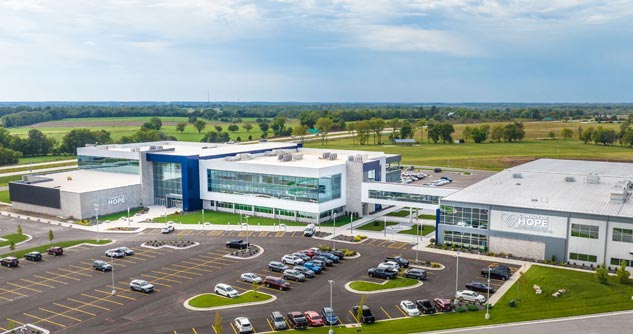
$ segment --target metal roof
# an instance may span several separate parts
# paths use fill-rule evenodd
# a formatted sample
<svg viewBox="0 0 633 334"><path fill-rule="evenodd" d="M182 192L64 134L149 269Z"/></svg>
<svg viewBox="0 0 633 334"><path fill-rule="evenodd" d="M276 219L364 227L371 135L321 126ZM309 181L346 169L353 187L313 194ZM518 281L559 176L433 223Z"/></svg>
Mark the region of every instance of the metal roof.
<svg viewBox="0 0 633 334"><path fill-rule="evenodd" d="M633 180L633 164L629 163L547 159L540 159L513 168L507 169L442 199L442 202L457 202L548 210L596 215L633 218L633 200L628 195L623 203L611 199L611 192L614 187Z"/></svg>

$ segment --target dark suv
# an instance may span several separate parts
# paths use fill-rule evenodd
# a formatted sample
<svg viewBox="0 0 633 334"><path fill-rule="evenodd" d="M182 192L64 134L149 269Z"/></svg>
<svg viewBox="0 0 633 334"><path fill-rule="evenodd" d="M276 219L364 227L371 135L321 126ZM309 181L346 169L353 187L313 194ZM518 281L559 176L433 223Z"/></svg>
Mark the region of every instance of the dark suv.
<svg viewBox="0 0 633 334"><path fill-rule="evenodd" d="M19 260L15 257L5 257L7 258L2 258L0 261L0 265L10 267L17 267L19 264Z"/></svg>
<svg viewBox="0 0 633 334"><path fill-rule="evenodd" d="M50 247L47 251L47 252L49 255L53 255L57 256L59 255L63 255L63 249L62 247L54 246L55 247Z"/></svg>
<svg viewBox="0 0 633 334"><path fill-rule="evenodd" d="M244 240L238 239L234 240L231 240L225 243L227 248L240 249L245 249L249 247L249 243L246 243Z"/></svg>
<svg viewBox="0 0 633 334"><path fill-rule="evenodd" d="M293 329L307 329L308 325L308 324L307 320L302 312L294 311L287 313L288 322Z"/></svg>
<svg viewBox="0 0 633 334"><path fill-rule="evenodd" d="M360 321L365 324L371 324L375 322L375 317L372 313L370 309L367 305L362 305L362 310L361 317ZM359 306L357 305L353 307L353 313L354 317L357 317L358 315Z"/></svg>
<svg viewBox="0 0 633 334"><path fill-rule="evenodd" d="M25 254L24 257L25 259L31 261L38 261L42 260L42 254L39 252L36 251Z"/></svg>
<svg viewBox="0 0 633 334"><path fill-rule="evenodd" d="M368 276L371 277L387 279L395 279L397 276L397 272L385 269L377 268L370 268L368 271Z"/></svg>
<svg viewBox="0 0 633 334"><path fill-rule="evenodd" d="M290 289L290 283L286 282L283 278L279 277L272 276L268 276L263 280L263 285L270 288L275 288L281 290L286 290Z"/></svg>
<svg viewBox="0 0 633 334"><path fill-rule="evenodd" d="M436 312L434 307L430 300L426 299L421 299L423 300L416 300L416 305L420 311L425 314L433 314Z"/></svg>
<svg viewBox="0 0 633 334"><path fill-rule="evenodd" d="M268 270L275 272L279 272L281 273L285 271L286 270L290 269L289 267L282 263L277 261L270 261L268 265Z"/></svg>
<svg viewBox="0 0 633 334"><path fill-rule="evenodd" d="M488 273L489 274L491 279L496 279L505 281L509 279L511 275L511 273L503 269L495 267L496 268L485 268L481 270L481 273L482 277L488 277Z"/></svg>

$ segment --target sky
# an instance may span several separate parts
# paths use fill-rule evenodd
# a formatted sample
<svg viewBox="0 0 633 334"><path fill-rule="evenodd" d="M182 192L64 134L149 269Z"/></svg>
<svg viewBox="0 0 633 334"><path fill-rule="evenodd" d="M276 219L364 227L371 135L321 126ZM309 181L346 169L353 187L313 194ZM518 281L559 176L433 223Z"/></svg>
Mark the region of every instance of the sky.
<svg viewBox="0 0 633 334"><path fill-rule="evenodd" d="M0 0L0 101L206 101L208 97L213 101L388 102L525 102L612 103L633 102L633 0L593 1L565 0L153 0Z"/></svg>

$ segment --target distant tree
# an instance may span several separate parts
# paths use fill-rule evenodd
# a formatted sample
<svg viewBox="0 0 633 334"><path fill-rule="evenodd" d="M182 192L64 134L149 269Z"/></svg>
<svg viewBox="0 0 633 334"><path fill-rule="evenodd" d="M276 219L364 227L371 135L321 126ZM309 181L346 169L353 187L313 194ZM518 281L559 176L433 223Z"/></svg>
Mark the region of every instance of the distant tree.
<svg viewBox="0 0 633 334"><path fill-rule="evenodd" d="M226 132L220 132L210 131L205 134L205 135L201 140L201 142L219 143L223 142L227 142L231 139L230 138L229 134Z"/></svg>
<svg viewBox="0 0 633 334"><path fill-rule="evenodd" d="M292 133L296 136L300 137L302 141L303 141L308 131L308 127L305 125L303 125L299 124L294 127Z"/></svg>
<svg viewBox="0 0 633 334"><path fill-rule="evenodd" d="M188 123L193 125L194 124L195 124L198 119L198 117L196 116L190 115L188 118Z"/></svg>
<svg viewBox="0 0 633 334"><path fill-rule="evenodd" d="M373 136L373 140L374 144L379 144L382 142L381 139L381 135L386 125L384 119L380 118L372 117L368 122L368 124L371 130L374 134ZM378 141L375 140L378 138Z"/></svg>
<svg viewBox="0 0 633 334"><path fill-rule="evenodd" d="M197 130L199 134L206 126L206 122L205 122L202 120L196 120L193 125Z"/></svg>
<svg viewBox="0 0 633 334"><path fill-rule="evenodd" d="M229 125L227 129L229 130L227 131L235 132L239 130L239 126L234 124L230 124L232 125Z"/></svg>
<svg viewBox="0 0 633 334"><path fill-rule="evenodd" d="M326 145L327 143L327 136L329 132L332 127L332 120L327 117L323 117L318 119L315 125L321 134L322 138L322 146L324 140Z"/></svg>
<svg viewBox="0 0 633 334"><path fill-rule="evenodd" d="M249 141L252 141L253 140L252 135L249 135L248 138Z"/></svg>
<svg viewBox="0 0 633 334"><path fill-rule="evenodd" d="M602 284L608 284L608 271L604 264L605 263L603 263L596 268L595 275L598 281Z"/></svg>
<svg viewBox="0 0 633 334"><path fill-rule="evenodd" d="M573 130L572 130L568 128L562 128L560 131L560 136L565 140L572 138L573 134Z"/></svg>
<svg viewBox="0 0 633 334"><path fill-rule="evenodd" d="M392 119L389 123L389 125L392 129L392 138L399 138L400 136L400 130L403 124L400 120L400 119L395 118L397 119Z"/></svg>
<svg viewBox="0 0 633 334"><path fill-rule="evenodd" d="M500 142L504 137L504 128L500 125L494 125L491 131L491 138L493 141Z"/></svg>
<svg viewBox="0 0 633 334"><path fill-rule="evenodd" d="M400 138L403 139L409 139L413 137L413 127L411 123L408 120L403 122L401 127L400 130Z"/></svg>
<svg viewBox="0 0 633 334"><path fill-rule="evenodd" d="M556 135L554 131L551 131L548 133L548 137L553 140L555 139Z"/></svg>
<svg viewBox="0 0 633 334"><path fill-rule="evenodd" d="M275 136L281 136L285 135L285 127L286 119L285 117L281 115L277 115L273 120L271 127L273 131Z"/></svg>
<svg viewBox="0 0 633 334"><path fill-rule="evenodd" d="M490 131L490 126L486 124L485 124L478 127L473 128L471 135L472 138L475 143L481 143L485 142L488 138Z"/></svg>
<svg viewBox="0 0 633 334"><path fill-rule="evenodd" d="M217 132L222 132L223 129L222 126L216 125L214 127Z"/></svg>
<svg viewBox="0 0 633 334"><path fill-rule="evenodd" d="M591 126L581 132L580 139L581 140L586 144L589 142L593 141L595 133L595 129Z"/></svg>
<svg viewBox="0 0 633 334"><path fill-rule="evenodd" d="M176 127L176 131L182 133L184 132L185 128L187 125L187 123L185 122L179 122L181 123L177 123Z"/></svg>
<svg viewBox="0 0 633 334"><path fill-rule="evenodd" d="M354 146L356 143L356 123L354 122L350 122L347 126L347 130L350 135L351 135L353 144Z"/></svg>
<svg viewBox="0 0 633 334"><path fill-rule="evenodd" d="M252 130L253 126L253 125L249 123L246 123L242 125L242 128L248 133Z"/></svg>
<svg viewBox="0 0 633 334"><path fill-rule="evenodd" d="M239 136L236 138L236 142L241 142L242 140L240 136Z"/></svg>
<svg viewBox="0 0 633 334"><path fill-rule="evenodd" d="M110 133L104 130L100 130L92 131L88 129L83 128L79 129L73 129L63 137L59 150L63 153L76 154L77 147L83 147L87 144L106 144L111 143Z"/></svg>
<svg viewBox="0 0 633 334"><path fill-rule="evenodd" d="M54 239L54 234L52 230L53 229L49 229L48 238L52 246L52 243Z"/></svg>
<svg viewBox="0 0 633 334"><path fill-rule="evenodd" d="M424 130L426 125L426 121L425 119L421 119L416 122L415 126L420 132L420 141L418 142L422 143L423 142L423 138Z"/></svg>
<svg viewBox="0 0 633 334"><path fill-rule="evenodd" d="M371 128L368 120L364 120L360 121L357 121L355 124L356 131L358 134L358 141L360 145L366 145L368 142L371 131Z"/></svg>
<svg viewBox="0 0 633 334"><path fill-rule="evenodd" d="M433 143L437 143L440 141L441 137L441 132L440 125L436 123L432 123L428 125L428 134L429 140L433 140Z"/></svg>
<svg viewBox="0 0 633 334"><path fill-rule="evenodd" d="M267 132L269 130L270 124L266 122L261 122L259 123L258 124L258 125L261 131L263 132Z"/></svg>
<svg viewBox="0 0 633 334"><path fill-rule="evenodd" d="M442 123L438 125L440 137L443 143L451 143L452 141L452 135L455 131L453 125L449 123Z"/></svg>
<svg viewBox="0 0 633 334"><path fill-rule="evenodd" d="M154 128L157 130L160 130L162 127L162 121L157 117L152 117L150 120L151 123L154 124Z"/></svg>
<svg viewBox="0 0 633 334"><path fill-rule="evenodd" d="M21 150L23 156L37 156L46 155L52 152L55 145L55 140L47 137L38 129L29 129L28 135L26 139L22 141L23 146Z"/></svg>
<svg viewBox="0 0 633 334"><path fill-rule="evenodd" d="M18 224L17 227L17 234L19 235L23 235L23 233L22 229L21 224Z"/></svg>
<svg viewBox="0 0 633 334"><path fill-rule="evenodd" d="M504 138L507 142L520 141L524 138L525 134L524 125L520 122L512 122L514 123L507 124L504 128Z"/></svg>
<svg viewBox="0 0 633 334"><path fill-rule="evenodd" d="M19 152L15 151L11 149L5 148L0 147L0 165L4 166L5 165L10 165L17 164L19 160L19 158L23 155Z"/></svg>
<svg viewBox="0 0 633 334"><path fill-rule="evenodd" d="M463 130L462 135L466 143L467 142L472 138L472 133L473 129L469 126L465 126Z"/></svg>
<svg viewBox="0 0 633 334"><path fill-rule="evenodd" d="M299 118L300 124L305 125L309 128L314 128L317 120L320 118L319 113L314 111L306 111L301 113L300 112Z"/></svg>
<svg viewBox="0 0 633 334"><path fill-rule="evenodd" d="M620 283L624 283L628 282L630 276L630 272L626 270L626 263L625 261L621 261L620 266L616 272L616 275Z"/></svg>
<svg viewBox="0 0 633 334"><path fill-rule="evenodd" d="M583 130L582 126L579 126L577 130L578 135L578 139L580 140L584 140L582 139L583 137Z"/></svg>

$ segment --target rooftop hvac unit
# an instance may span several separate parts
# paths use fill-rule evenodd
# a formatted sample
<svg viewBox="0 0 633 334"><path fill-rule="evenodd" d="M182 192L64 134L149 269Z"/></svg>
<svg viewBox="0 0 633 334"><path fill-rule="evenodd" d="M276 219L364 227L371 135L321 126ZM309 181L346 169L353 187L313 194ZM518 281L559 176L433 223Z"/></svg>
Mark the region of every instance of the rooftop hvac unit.
<svg viewBox="0 0 633 334"><path fill-rule="evenodd" d="M271 150L273 151L267 151L263 154L266 156L275 156L277 155L277 151L275 150Z"/></svg>
<svg viewBox="0 0 633 334"><path fill-rule="evenodd" d="M600 177L598 174L594 173L589 173L586 177L586 182L590 184L596 184L600 183Z"/></svg>
<svg viewBox="0 0 633 334"><path fill-rule="evenodd" d="M522 178L522 174L520 173L514 173L513 172L512 177L516 179L520 179Z"/></svg>
<svg viewBox="0 0 633 334"><path fill-rule="evenodd" d="M330 153L331 152L324 152L322 155L322 159L329 159Z"/></svg>
<svg viewBox="0 0 633 334"><path fill-rule="evenodd" d="M293 160L303 160L303 155L302 153L298 153L293 155Z"/></svg>
<svg viewBox="0 0 633 334"><path fill-rule="evenodd" d="M252 158L251 154L249 153L242 153L244 154L239 154L240 160L251 160Z"/></svg>
<svg viewBox="0 0 633 334"><path fill-rule="evenodd" d="M565 182L574 182L576 181L574 177L572 176L567 176L564 178Z"/></svg>
<svg viewBox="0 0 633 334"><path fill-rule="evenodd" d="M348 161L353 162L354 160L354 156L349 155L348 157Z"/></svg>
<svg viewBox="0 0 633 334"><path fill-rule="evenodd" d="M331 153L328 158L328 160L337 160L337 153Z"/></svg>
<svg viewBox="0 0 633 334"><path fill-rule="evenodd" d="M238 156L228 156L230 157L226 157L225 160L226 161L232 162L236 161L240 161L240 157Z"/></svg>

